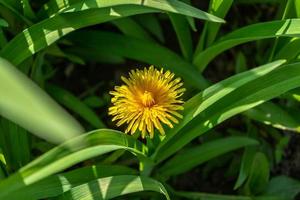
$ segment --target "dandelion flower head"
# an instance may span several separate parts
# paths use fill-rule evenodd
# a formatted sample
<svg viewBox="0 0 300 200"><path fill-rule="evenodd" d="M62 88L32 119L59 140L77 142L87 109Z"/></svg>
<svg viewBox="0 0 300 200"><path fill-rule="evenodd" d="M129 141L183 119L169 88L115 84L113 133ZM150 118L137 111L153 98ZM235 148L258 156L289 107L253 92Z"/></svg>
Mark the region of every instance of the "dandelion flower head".
<svg viewBox="0 0 300 200"><path fill-rule="evenodd" d="M157 129L163 136L165 133L162 123L167 125L171 128L173 128L173 123L178 123L178 118L182 118L182 116L178 111L183 110L183 102L181 98L185 90L180 78L174 78L175 75L169 71L164 72L163 69L159 70L156 69L152 66L143 70L136 69L131 71L128 78L122 76L121 79L125 84L121 86L115 86L114 91L111 91L112 99L111 98L112 105L109 109L109 115L113 116L112 121L117 121L116 126L127 125L126 131L124 132L134 134L138 129L142 134L143 139L148 134L152 139L154 134L154 129Z"/></svg>

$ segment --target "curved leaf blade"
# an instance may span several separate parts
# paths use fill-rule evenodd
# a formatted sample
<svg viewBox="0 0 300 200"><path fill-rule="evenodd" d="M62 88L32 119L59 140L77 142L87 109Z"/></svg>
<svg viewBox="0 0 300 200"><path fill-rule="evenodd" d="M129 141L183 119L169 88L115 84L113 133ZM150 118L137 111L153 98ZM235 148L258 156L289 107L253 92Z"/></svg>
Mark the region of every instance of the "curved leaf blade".
<svg viewBox="0 0 300 200"><path fill-rule="evenodd" d="M221 155L237 149L243 147L250 145L256 145L259 143L255 140L247 137L241 137L234 136L220 139L205 143L195 147L185 150L166 162L158 171L164 176L171 176L180 174L186 172L199 165L209 160Z"/></svg>
<svg viewBox="0 0 300 200"><path fill-rule="evenodd" d="M240 44L256 40L271 38L276 37L300 37L300 19L288 19L286 20L275 21L259 23L247 26L234 31L223 37L216 43L205 50L195 55L193 63L202 71L204 70L208 63L218 55L224 51Z"/></svg>
<svg viewBox="0 0 300 200"><path fill-rule="evenodd" d="M60 143L76 136L84 132L84 131L80 124L51 98L33 82L4 59L0 58L0 91L1 95L0 102L0 115L1 115L21 126L40 137L55 143Z"/></svg>
<svg viewBox="0 0 300 200"><path fill-rule="evenodd" d="M165 11L184 15L214 22L224 23L225 21L222 19L213 15L193 7L180 1L175 0L169 1L171 0L150 0L146 1L142 0L116 0L112 1L98 0L85 0L78 3L69 5L64 3L62 4L63 6L56 12L58 13L65 12L73 12L80 11L92 8L92 7L97 6L105 7L121 5L130 5L134 6L135 5L148 7Z"/></svg>
<svg viewBox="0 0 300 200"><path fill-rule="evenodd" d="M251 119L261 122L265 124L270 125L276 128L284 130L288 130L298 132L300 132L300 125L289 113L279 106L273 103L269 102L265 102L265 103L254 108L248 110L243 113L243 114Z"/></svg>
<svg viewBox="0 0 300 200"><path fill-rule="evenodd" d="M14 192L38 181L48 176L58 172L87 159L113 151L118 149L122 149L130 151L141 159L147 159L146 157L147 147L137 140L132 137L117 131L109 129L98 129L100 130L93 131L88 134L85 134L68 141L54 148L22 168L15 174L0 183L0 190L4 192L0 192L0 199Z"/></svg>
<svg viewBox="0 0 300 200"><path fill-rule="evenodd" d="M65 106L69 109L78 114L89 123L96 128L104 128L105 124L100 120L96 113L85 104L79 99L71 93L68 91L58 86L50 84L46 85L46 89L57 101Z"/></svg>
<svg viewBox="0 0 300 200"><path fill-rule="evenodd" d="M158 192L164 195L167 200L171 200L170 199L167 192L163 185L159 182L153 179L148 177L128 175L122 175L118 176L114 176L103 178L86 183L73 188L69 191L63 194L59 199L88 200L94 200L95 196L99 199L103 200L107 199L111 199L115 197L120 196L131 193L145 191L153 191Z"/></svg>
<svg viewBox="0 0 300 200"><path fill-rule="evenodd" d="M10 195L10 200L17 200L21 198L24 199L46 199L46 198L58 196L64 193L77 186L91 181L95 179L118 175L136 175L138 172L130 168L124 166L114 165L91 165L93 166L84 167L73 170L69 172L59 174L50 176L44 179L26 187Z"/></svg>

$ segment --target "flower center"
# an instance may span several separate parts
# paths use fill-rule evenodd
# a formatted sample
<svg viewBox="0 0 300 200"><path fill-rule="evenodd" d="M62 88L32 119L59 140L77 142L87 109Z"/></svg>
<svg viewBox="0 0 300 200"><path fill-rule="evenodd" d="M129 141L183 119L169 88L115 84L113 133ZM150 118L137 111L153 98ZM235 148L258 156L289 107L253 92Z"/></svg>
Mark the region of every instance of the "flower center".
<svg viewBox="0 0 300 200"><path fill-rule="evenodd" d="M141 100L143 105L149 107L150 107L155 104L155 100L152 93L147 91L145 91L141 96Z"/></svg>

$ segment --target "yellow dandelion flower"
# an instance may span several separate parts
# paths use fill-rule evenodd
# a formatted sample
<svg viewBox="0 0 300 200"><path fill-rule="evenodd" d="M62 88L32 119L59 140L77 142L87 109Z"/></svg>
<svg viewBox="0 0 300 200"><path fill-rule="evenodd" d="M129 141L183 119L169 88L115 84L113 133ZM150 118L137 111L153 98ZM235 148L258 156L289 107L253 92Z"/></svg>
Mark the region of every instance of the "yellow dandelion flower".
<svg viewBox="0 0 300 200"><path fill-rule="evenodd" d="M182 101L180 98L185 90L180 78L174 78L175 75L169 71L163 72L163 68L159 71L152 66L148 68L144 68L144 70L132 70L129 74L129 78L121 77L121 78L125 84L121 86L117 86L109 93L113 96L111 100L113 105L109 108L109 115L113 116L112 121L118 121L116 125L120 127L123 123L127 125L125 132L133 134L137 130L141 131L143 139L148 133L152 139L154 133L154 129L157 128L162 135L166 134L161 123L161 122L167 125L171 128L173 128L172 122L178 124L178 120L173 116L180 118L183 116L176 111L183 110Z"/></svg>

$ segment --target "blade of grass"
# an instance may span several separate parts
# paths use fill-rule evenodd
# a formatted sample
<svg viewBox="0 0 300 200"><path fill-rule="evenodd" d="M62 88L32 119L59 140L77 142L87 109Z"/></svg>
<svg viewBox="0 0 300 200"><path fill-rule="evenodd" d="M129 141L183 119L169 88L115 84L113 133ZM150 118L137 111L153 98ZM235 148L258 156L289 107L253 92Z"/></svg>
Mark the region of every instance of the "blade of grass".
<svg viewBox="0 0 300 200"><path fill-rule="evenodd" d="M148 13L150 14L144 14L134 17L135 20L142 26L158 39L160 42L164 43L165 41L164 35L163 34L163 30L158 19L157 18L154 14Z"/></svg>
<svg viewBox="0 0 300 200"><path fill-rule="evenodd" d="M215 140L184 150L180 153L176 155L165 163L162 167L160 167L158 172L160 175L168 177L184 173L199 165L212 159L216 157L229 152L245 146L252 145L256 145L259 143L255 140L250 138L244 137L234 136Z"/></svg>
<svg viewBox="0 0 300 200"><path fill-rule="evenodd" d="M3 59L0 58L0 91L1 95L0 102L0 115L1 115L40 137L55 143L60 143L77 135L83 133L83 129L80 124L54 101L42 90L22 73L9 63Z"/></svg>
<svg viewBox="0 0 300 200"><path fill-rule="evenodd" d="M177 37L180 47L181 51L183 56L186 60L191 61L192 59L193 50L192 41L190 29L190 27L187 20L185 16L182 16L178 14L170 13L169 12L169 16L174 29L176 33Z"/></svg>
<svg viewBox="0 0 300 200"><path fill-rule="evenodd" d="M122 175L118 176L114 176L103 178L86 183L73 188L69 191L63 194L59 199L64 199L83 200L81 199L90 200L94 200L96 195L99 200L110 199L127 194L144 191L152 191L160 193L164 195L167 200L170 200L167 191L161 183L153 179L148 177L128 175Z"/></svg>
<svg viewBox="0 0 300 200"><path fill-rule="evenodd" d="M197 55L204 49L205 49L211 45L214 41L220 28L220 24L206 22L203 29L200 39L198 42L197 47L195 51L195 55ZM233 0L211 0L210 2L209 9L209 13L210 13L221 18L224 18L228 12L233 2Z"/></svg>
<svg viewBox="0 0 300 200"><path fill-rule="evenodd" d="M106 127L105 125L94 111L91 109L79 99L71 93L68 91L58 86L51 84L47 84L46 89L53 98L58 102L65 106L70 110L78 114L95 128L101 128Z"/></svg>
<svg viewBox="0 0 300 200"><path fill-rule="evenodd" d="M0 0L0 4L1 4L7 8L17 17L23 21L28 25L32 25L33 23L32 21L25 16L15 7L17 7L16 3L15 5L13 5L10 3L4 0ZM21 2L18 2L18 3L21 7L21 3L20 5Z"/></svg>
<svg viewBox="0 0 300 200"><path fill-rule="evenodd" d="M265 102L265 103L252 109L248 110L243 113L245 115L249 118L272 126L283 130L288 130L298 132L300 132L300 124L286 111L277 105L273 103L269 102Z"/></svg>
<svg viewBox="0 0 300 200"><path fill-rule="evenodd" d="M255 195L260 194L264 191L267 186L269 180L270 172L270 165L268 160L265 154L260 152L257 152L254 156L251 166L248 179L245 185L246 194L251 195ZM257 166L259 166L259 170L257 170Z"/></svg>
<svg viewBox="0 0 300 200"><path fill-rule="evenodd" d="M93 166L84 167L73 170L69 172L59 174L50 176L29 186L24 188L13 194L10 197L11 200L23 198L21 199L46 199L46 198L58 196L64 193L77 186L96 179L110 176L119 175L136 175L137 173L136 171L130 168L122 166L114 165L91 165Z"/></svg>
<svg viewBox="0 0 300 200"><path fill-rule="evenodd" d="M267 22L259 23L247 26L234 31L223 37L216 43L205 50L195 55L193 63L197 66L200 71L203 71L209 63L212 60L219 54L228 49L243 43L254 41L262 39L278 37L296 37L300 36L300 19L286 19L288 20L283 20Z"/></svg>
<svg viewBox="0 0 300 200"><path fill-rule="evenodd" d="M142 26L141 26L131 18L127 17L128 18L117 19L119 20L113 20L112 22L120 31L126 35L150 41L154 41L148 33L148 32L145 31Z"/></svg>
<svg viewBox="0 0 300 200"><path fill-rule="evenodd" d="M6 144L4 144L6 148L3 148L6 162L7 169L11 172L17 171L20 168L25 165L29 162L31 157L30 152L31 152L30 139L28 132L15 124L1 117L0 122L0 134L2 134L3 135L5 140L0 142L4 143ZM18 148L18 147L22 147L23 148Z"/></svg>
<svg viewBox="0 0 300 200"><path fill-rule="evenodd" d="M300 39L298 38L292 38L286 45L281 48L275 56L274 59L285 59L289 61L290 61L296 58L300 53L299 44L300 46Z"/></svg>
<svg viewBox="0 0 300 200"><path fill-rule="evenodd" d="M286 176L278 176L271 179L265 192L263 193L266 195L273 195L283 198L281 199L290 200L295 199L295 198L300 192L300 181Z"/></svg>
<svg viewBox="0 0 300 200"><path fill-rule="evenodd" d="M251 164L253 161L254 156L256 152L256 149L252 147L246 147L244 152L243 155L239 172L238 179L237 179L235 184L234 187L235 190L241 186L246 180L249 175L250 170L251 166Z"/></svg>
<svg viewBox="0 0 300 200"><path fill-rule="evenodd" d="M55 10L55 13L50 13L55 15L55 14L63 12L65 13L68 12L80 11L88 9L91 7L96 6L106 7L113 6L124 5L128 5L135 6L133 5L143 6L156 9L163 10L169 12L176 13L184 15L214 22L222 23L226 22L224 20L211 14L205 12L189 5L177 0L158 0L160 1L154 0L150 0L146 1L142 0L117 0L113 1L97 0L85 0L78 3L72 4L65 6L60 7L59 10ZM55 8L57 8L56 5Z"/></svg>

